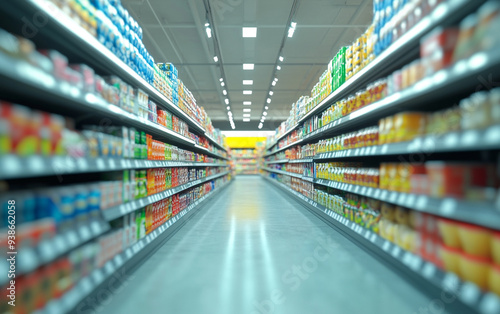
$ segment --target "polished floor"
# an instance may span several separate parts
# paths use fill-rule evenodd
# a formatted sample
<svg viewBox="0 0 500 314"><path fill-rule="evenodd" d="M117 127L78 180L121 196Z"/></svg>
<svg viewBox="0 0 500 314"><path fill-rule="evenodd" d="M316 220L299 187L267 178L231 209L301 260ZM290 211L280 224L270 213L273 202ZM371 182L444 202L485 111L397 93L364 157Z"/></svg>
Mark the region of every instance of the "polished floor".
<svg viewBox="0 0 500 314"><path fill-rule="evenodd" d="M201 314L207 313L226 314L279 314L384 313L418 313L432 311L432 300L423 295L389 269L297 203L276 187L259 176L241 176L218 194L133 273L122 288L117 289L98 312L127 314L150 313Z"/></svg>

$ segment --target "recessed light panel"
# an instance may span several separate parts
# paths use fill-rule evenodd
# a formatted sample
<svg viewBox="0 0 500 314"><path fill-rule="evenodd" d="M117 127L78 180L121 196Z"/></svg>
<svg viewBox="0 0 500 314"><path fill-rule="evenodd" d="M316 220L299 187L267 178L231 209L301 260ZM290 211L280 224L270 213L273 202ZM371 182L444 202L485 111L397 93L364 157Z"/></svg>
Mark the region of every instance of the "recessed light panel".
<svg viewBox="0 0 500 314"><path fill-rule="evenodd" d="M257 35L257 27L243 27L242 30L242 36L245 38L255 38Z"/></svg>
<svg viewBox="0 0 500 314"><path fill-rule="evenodd" d="M252 63L244 63L243 66L243 70L254 70L254 64Z"/></svg>

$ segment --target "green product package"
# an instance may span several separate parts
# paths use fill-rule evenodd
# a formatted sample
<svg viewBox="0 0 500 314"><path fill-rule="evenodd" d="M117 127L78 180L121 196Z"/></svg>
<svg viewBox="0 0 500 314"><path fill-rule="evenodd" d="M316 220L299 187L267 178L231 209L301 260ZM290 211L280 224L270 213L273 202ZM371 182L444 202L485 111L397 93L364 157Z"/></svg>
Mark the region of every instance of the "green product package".
<svg viewBox="0 0 500 314"><path fill-rule="evenodd" d="M140 178L139 183L140 181L139 190L139 194L141 198L147 196L147 174L146 170L141 170L140 173Z"/></svg>
<svg viewBox="0 0 500 314"><path fill-rule="evenodd" d="M146 212L144 208L143 208L141 212L140 227L140 238L141 238L145 237L146 233Z"/></svg>
<svg viewBox="0 0 500 314"><path fill-rule="evenodd" d="M141 227L140 229L141 223L141 219L142 215L141 213L142 209L138 211L135 217L136 219L136 239L139 240L141 238L140 233Z"/></svg>
<svg viewBox="0 0 500 314"><path fill-rule="evenodd" d="M145 132L141 132L141 141L140 146L141 148L140 159L147 159L148 154L147 153L147 136Z"/></svg>
<svg viewBox="0 0 500 314"><path fill-rule="evenodd" d="M140 187L141 183L140 176L140 171L136 171L135 173L134 194L134 198L137 199L141 197L140 194Z"/></svg>
<svg viewBox="0 0 500 314"><path fill-rule="evenodd" d="M130 197L128 192L129 190L130 179L128 170L125 170L123 173L122 195L122 198L124 203L128 202Z"/></svg>

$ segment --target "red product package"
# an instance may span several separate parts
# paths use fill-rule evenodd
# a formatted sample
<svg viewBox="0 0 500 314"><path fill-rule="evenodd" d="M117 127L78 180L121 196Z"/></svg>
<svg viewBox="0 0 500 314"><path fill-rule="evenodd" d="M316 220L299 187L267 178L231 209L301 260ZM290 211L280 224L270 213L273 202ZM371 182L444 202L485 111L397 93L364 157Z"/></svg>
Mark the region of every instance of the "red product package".
<svg viewBox="0 0 500 314"><path fill-rule="evenodd" d="M0 153L13 153L23 156L27 156L39 153L40 143L40 133L42 121L42 114L39 112L34 112L26 107L14 104L3 102L0 108L0 120L3 124L5 122L7 133L5 134L0 133Z"/></svg>
<svg viewBox="0 0 500 314"><path fill-rule="evenodd" d="M75 65L70 65L71 69L72 69L78 72L82 75L83 79L83 88L85 92L90 93L94 93L95 91L96 84L95 73L93 69L88 66L84 64L77 64Z"/></svg>
<svg viewBox="0 0 500 314"><path fill-rule="evenodd" d="M448 52L453 51L455 47L458 38L459 30L458 28L446 28L448 29L441 28L437 28L426 36L422 38L420 48L420 54L421 58L426 57L433 54L436 50L440 50Z"/></svg>
<svg viewBox="0 0 500 314"><path fill-rule="evenodd" d="M450 28L448 29L438 28L425 37L421 40L420 53L421 56L424 75L429 75L447 67L452 63L453 53L458 38L459 30L456 28Z"/></svg>
<svg viewBox="0 0 500 314"><path fill-rule="evenodd" d="M70 78L67 71L68 67L68 59L63 55L57 51L53 50L42 50L39 52L43 55L47 56L52 62L54 66L53 71L53 75L58 78L69 82Z"/></svg>
<svg viewBox="0 0 500 314"><path fill-rule="evenodd" d="M464 191L467 167L466 165L458 163L447 163L439 161L426 162L426 168L429 180L429 191L431 196L436 197L444 197L446 196L462 198L464 195Z"/></svg>
<svg viewBox="0 0 500 314"><path fill-rule="evenodd" d="M63 117L58 115L46 113L41 113L42 117L42 123L40 131L41 142L41 146L40 153L45 156L55 155L59 155L63 154L62 139L62 132L64 128L65 121Z"/></svg>
<svg viewBox="0 0 500 314"><path fill-rule="evenodd" d="M175 116L172 116L172 119L173 131L179 133L179 118Z"/></svg>

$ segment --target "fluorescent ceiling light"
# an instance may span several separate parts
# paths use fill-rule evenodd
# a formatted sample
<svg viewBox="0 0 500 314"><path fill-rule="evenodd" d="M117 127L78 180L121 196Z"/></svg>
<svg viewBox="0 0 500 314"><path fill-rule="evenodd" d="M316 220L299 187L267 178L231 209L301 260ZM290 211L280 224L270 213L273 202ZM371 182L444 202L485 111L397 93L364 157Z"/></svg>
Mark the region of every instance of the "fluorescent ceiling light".
<svg viewBox="0 0 500 314"><path fill-rule="evenodd" d="M235 126L233 125L231 125L232 129L235 129Z"/></svg>
<svg viewBox="0 0 500 314"><path fill-rule="evenodd" d="M224 81L223 80L222 76L220 79L220 82Z"/></svg>
<svg viewBox="0 0 500 314"><path fill-rule="evenodd" d="M279 56L279 61L282 62L284 61L284 57L283 56Z"/></svg>
<svg viewBox="0 0 500 314"><path fill-rule="evenodd" d="M227 91L225 90L223 90L223 95L227 95Z"/></svg>
<svg viewBox="0 0 500 314"><path fill-rule="evenodd" d="M264 116L260 119L265 120L266 118L266 116Z"/></svg>
<svg viewBox="0 0 500 314"><path fill-rule="evenodd" d="M268 110L268 106L265 106L265 110Z"/></svg>
<svg viewBox="0 0 500 314"><path fill-rule="evenodd" d="M277 76L276 78L275 76L274 81L276 81L277 83L278 79Z"/></svg>
<svg viewBox="0 0 500 314"><path fill-rule="evenodd" d="M266 116L267 116L267 112L263 112L263 115Z"/></svg>
<svg viewBox="0 0 500 314"><path fill-rule="evenodd" d="M230 110L230 106L227 106L227 110Z"/></svg>
<svg viewBox="0 0 500 314"><path fill-rule="evenodd" d="M243 80L243 85L253 85L253 80Z"/></svg>
<svg viewBox="0 0 500 314"><path fill-rule="evenodd" d="M263 126L261 122L258 127L260 129L262 129Z"/></svg>
<svg viewBox="0 0 500 314"><path fill-rule="evenodd" d="M213 60L215 61L213 62L218 62L218 57L216 56L214 56Z"/></svg>
<svg viewBox="0 0 500 314"><path fill-rule="evenodd" d="M245 118L244 117L243 122L250 122L250 119L249 118Z"/></svg>
<svg viewBox="0 0 500 314"><path fill-rule="evenodd" d="M289 38L293 37L294 32L297 25L297 23L293 22L292 22L290 27L288 31L288 37L291 37Z"/></svg>
<svg viewBox="0 0 500 314"><path fill-rule="evenodd" d="M221 82L221 86L225 86L225 83L223 82Z"/></svg>
<svg viewBox="0 0 500 314"><path fill-rule="evenodd" d="M210 25L207 21L205 24L205 27L208 27Z"/></svg>
<svg viewBox="0 0 500 314"><path fill-rule="evenodd" d="M251 109L249 108L245 108L244 107L243 112L251 112Z"/></svg>
<svg viewBox="0 0 500 314"><path fill-rule="evenodd" d="M277 70L281 70L281 66L278 65L277 68Z"/></svg>
<svg viewBox="0 0 500 314"><path fill-rule="evenodd" d="M243 27L242 30L242 36L245 38L255 38L257 35L257 27Z"/></svg>
<svg viewBox="0 0 500 314"><path fill-rule="evenodd" d="M243 70L254 70L254 64L252 63L244 63L243 66Z"/></svg>
<svg viewBox="0 0 500 314"><path fill-rule="evenodd" d="M253 103L250 101L243 101L243 105L250 105Z"/></svg>
<svg viewBox="0 0 500 314"><path fill-rule="evenodd" d="M272 91L270 91L269 94L270 95L272 96L274 92Z"/></svg>
<svg viewBox="0 0 500 314"><path fill-rule="evenodd" d="M251 95L252 93L252 91L250 90L244 90L243 93L245 95Z"/></svg>
<svg viewBox="0 0 500 314"><path fill-rule="evenodd" d="M267 103L271 103L271 98L267 98Z"/></svg>
<svg viewBox="0 0 500 314"><path fill-rule="evenodd" d="M212 36L212 31L210 27L208 27L207 22L206 27L207 25L206 29L206 33L208 38L211 38Z"/></svg>
<svg viewBox="0 0 500 314"><path fill-rule="evenodd" d="M272 86L275 86L276 85L276 81L273 81L272 84Z"/></svg>
<svg viewBox="0 0 500 314"><path fill-rule="evenodd" d="M229 99L226 98L225 101L226 104L229 104Z"/></svg>
<svg viewBox="0 0 500 314"><path fill-rule="evenodd" d="M250 114L243 114L243 117L248 118L252 115Z"/></svg>

